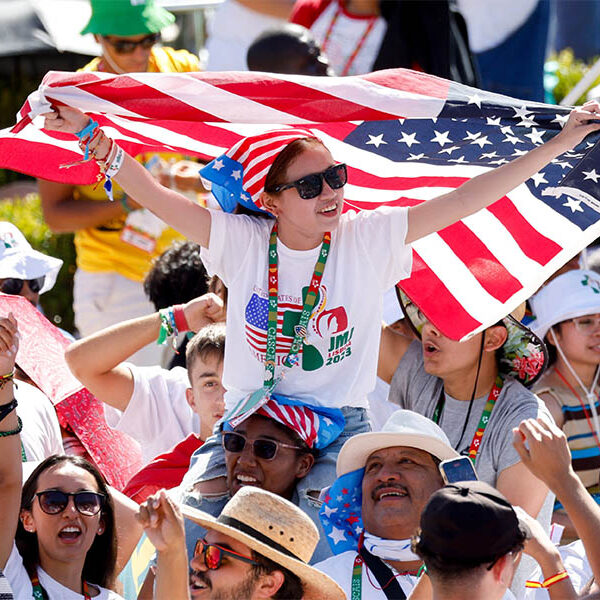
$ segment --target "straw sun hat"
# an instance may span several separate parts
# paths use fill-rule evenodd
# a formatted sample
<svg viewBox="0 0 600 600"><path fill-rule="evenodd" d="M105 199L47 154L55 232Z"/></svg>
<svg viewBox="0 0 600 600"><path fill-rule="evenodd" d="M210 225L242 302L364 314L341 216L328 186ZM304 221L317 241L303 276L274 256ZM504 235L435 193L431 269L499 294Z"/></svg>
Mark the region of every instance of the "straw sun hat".
<svg viewBox="0 0 600 600"><path fill-rule="evenodd" d="M206 528L220 532L245 544L253 550L287 569L298 576L303 583L305 600L345 600L345 594L336 582L320 571L308 565L319 539L318 530L310 518L295 505L279 496L265 490L250 486L246 486L239 490L225 506L217 519L202 511L184 505L180 506L183 516Z"/></svg>

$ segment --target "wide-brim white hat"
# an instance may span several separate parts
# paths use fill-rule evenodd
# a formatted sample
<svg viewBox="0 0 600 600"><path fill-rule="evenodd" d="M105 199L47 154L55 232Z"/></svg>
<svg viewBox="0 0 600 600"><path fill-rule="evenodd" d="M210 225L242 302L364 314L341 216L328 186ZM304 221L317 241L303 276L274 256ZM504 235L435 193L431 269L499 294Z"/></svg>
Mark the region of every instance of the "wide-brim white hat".
<svg viewBox="0 0 600 600"><path fill-rule="evenodd" d="M0 279L14 278L26 280L30 280L45 276L44 284L41 289L40 294L50 290L54 285L63 261L57 258L51 257L33 249L20 230L10 222L0 222Z"/></svg>
<svg viewBox="0 0 600 600"><path fill-rule="evenodd" d="M460 456L452 447L444 431L433 421L415 412L407 410L398 410L391 415L384 425L381 431L358 434L350 438L343 446L338 456L337 463L337 477L364 467L369 456L374 452L385 448L401 446L419 449L427 452L442 461Z"/></svg>
<svg viewBox="0 0 600 600"><path fill-rule="evenodd" d="M313 554L319 539L319 533L313 522L301 509L282 497L262 489L251 486L243 486L227 503L218 518L187 505L180 506L183 516L199 524L204 528L218 531L243 543L253 550L287 569L299 577L303 584L305 600L345 600L346 596L342 589L333 579L308 564Z"/></svg>
<svg viewBox="0 0 600 600"><path fill-rule="evenodd" d="M535 319L531 324L531 328L539 337L543 339L551 327L561 322L577 317L600 313L600 274L591 270L571 270L558 276L547 284L531 298L530 303Z"/></svg>

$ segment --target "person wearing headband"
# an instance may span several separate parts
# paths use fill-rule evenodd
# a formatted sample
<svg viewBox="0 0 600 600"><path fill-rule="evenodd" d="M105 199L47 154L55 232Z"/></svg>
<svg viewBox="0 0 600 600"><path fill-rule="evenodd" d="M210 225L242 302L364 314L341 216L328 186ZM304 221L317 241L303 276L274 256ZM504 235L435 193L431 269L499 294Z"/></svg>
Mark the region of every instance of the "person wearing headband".
<svg viewBox="0 0 600 600"><path fill-rule="evenodd" d="M227 411L244 410L265 401L272 390L314 405L342 409L346 422L344 433L322 455L303 482L321 490L333 477L336 456L346 436L368 431L367 394L375 387L383 294L400 280L411 275L413 242L495 202L588 134L600 128L600 124L588 122L600 111L598 103L590 103L573 111L559 135L515 160L475 177L449 193L412 207L382 207L375 210L342 214L348 171L312 132L299 128L280 129L246 137L200 171L224 211L208 210L163 187L102 132L90 140L89 149L127 193L203 247L203 259L209 273L218 275L228 288L227 329L228 341L223 372ZM197 481L208 482L209 491L224 490L224 459L218 434L197 452L193 468ZM89 119L79 110L62 106L46 114L45 128L75 135L89 125ZM239 207L253 215L229 214Z"/></svg>
<svg viewBox="0 0 600 600"><path fill-rule="evenodd" d="M142 282L154 259L163 253L172 242L181 237L163 222L141 209L135 198L116 187L114 191L115 202L108 202L102 189L94 185L74 185L39 180L39 188L45 220L55 233L74 232L78 267L74 279L74 301L75 323L81 335L85 336L119 322L149 313L153 308L144 293ZM91 0L91 17L81 33L94 35L102 50L102 54L84 66L81 70L120 74L134 72L186 72L199 70L198 58L189 52L160 46L161 30L173 23L176 18L153 0ZM170 173L175 174L186 168L189 161L181 161L182 156L174 153L146 153L137 158L167 185L171 185ZM154 365L160 362L160 349L151 344L138 351L132 360L137 365ZM195 188L197 178L194 172L192 177L177 177L176 185L181 189Z"/></svg>
<svg viewBox="0 0 600 600"><path fill-rule="evenodd" d="M571 270L555 278L541 289L530 301L535 318L531 326L538 336L545 339L550 354L550 366L533 389L546 404L556 423L566 434L572 456L573 468L595 501L600 505L600 408L598 379L600 374L600 276L594 270ZM566 527L564 534L566 539L574 539L578 536L561 504L557 502L553 519Z"/></svg>

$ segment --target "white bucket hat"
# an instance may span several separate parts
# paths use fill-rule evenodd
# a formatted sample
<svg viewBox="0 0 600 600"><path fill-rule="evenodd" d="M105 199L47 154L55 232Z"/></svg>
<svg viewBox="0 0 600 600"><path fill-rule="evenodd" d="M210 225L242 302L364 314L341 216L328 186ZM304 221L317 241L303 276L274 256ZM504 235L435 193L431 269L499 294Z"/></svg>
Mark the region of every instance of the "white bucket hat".
<svg viewBox="0 0 600 600"><path fill-rule="evenodd" d="M571 270L557 277L550 282L531 298L530 303L535 319L530 325L532 329L542 340L550 328L558 323L577 317L593 314L600 313L600 274L590 270Z"/></svg>
<svg viewBox="0 0 600 600"><path fill-rule="evenodd" d="M184 517L193 521L205 528L215 530L242 542L253 550L275 562L298 576L303 583L305 600L343 600L345 595L342 589L333 579L308 564L319 540L319 533L313 521L299 508L287 500L268 491L251 486L244 486L227 503L218 518L187 505L181 505L181 511Z"/></svg>
<svg viewBox="0 0 600 600"><path fill-rule="evenodd" d="M337 463L337 477L364 467L369 456L375 451L390 447L403 446L419 449L427 452L442 461L460 456L452 447L444 431L433 421L415 412L408 410L398 410L391 415L384 425L381 431L358 434L350 438L343 446L338 456Z"/></svg>
<svg viewBox="0 0 600 600"><path fill-rule="evenodd" d="M34 250L19 229L10 222L0 222L0 279L14 278L25 280L30 280L45 276L45 280L39 294L50 290L54 285L63 261Z"/></svg>

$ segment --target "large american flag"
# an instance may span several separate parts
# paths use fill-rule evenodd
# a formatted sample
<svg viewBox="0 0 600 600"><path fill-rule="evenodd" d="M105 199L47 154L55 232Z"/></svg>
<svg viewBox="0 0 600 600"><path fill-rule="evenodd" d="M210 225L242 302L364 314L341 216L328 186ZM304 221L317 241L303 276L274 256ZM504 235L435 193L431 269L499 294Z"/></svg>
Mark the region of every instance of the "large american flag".
<svg viewBox="0 0 600 600"><path fill-rule="evenodd" d="M0 133L0 166L69 184L94 182L99 172L93 163L61 170L58 165L82 158L74 137L42 131L31 124L31 118L47 109L49 102L77 107L89 113L130 153L166 148L205 158L214 158L245 136L275 128L300 127L312 130L324 141L336 159L349 165L345 210L362 210L384 205L411 206L449 191L474 176L509 161L553 137L567 121L567 108L526 102L488 93L421 73L400 69L347 78L319 78L252 73L136 74L70 73L50 72L19 113L17 127ZM547 277L600 234L598 192L600 167L594 153L595 133L488 208L414 244L413 275L399 285L441 331L451 338L462 339L500 319L533 293Z"/></svg>

